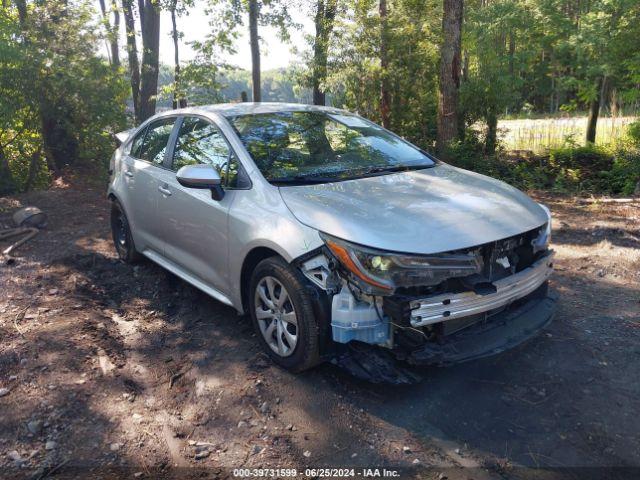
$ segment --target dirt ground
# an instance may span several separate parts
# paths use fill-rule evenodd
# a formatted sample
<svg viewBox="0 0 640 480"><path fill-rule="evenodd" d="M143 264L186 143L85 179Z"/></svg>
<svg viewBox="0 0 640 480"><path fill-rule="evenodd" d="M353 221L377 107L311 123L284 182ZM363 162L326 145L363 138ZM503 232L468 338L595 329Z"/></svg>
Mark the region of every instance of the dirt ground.
<svg viewBox="0 0 640 480"><path fill-rule="evenodd" d="M56 478L232 478L234 468L283 468L356 467L397 469L400 476L432 479L555 478L640 478L640 203L605 203L537 194L554 212L556 271L551 285L560 298L556 319L539 338L499 356L448 368L424 370L425 380L416 385L401 387L373 385L356 380L329 364L298 376L278 369L261 353L249 321L148 261L134 267L118 262L109 237L109 206L103 188L61 183L50 190L0 200L0 226L9 226L11 213L20 206L36 205L49 214L49 226L15 254L15 261L0 264L0 477L43 478L51 473Z"/></svg>

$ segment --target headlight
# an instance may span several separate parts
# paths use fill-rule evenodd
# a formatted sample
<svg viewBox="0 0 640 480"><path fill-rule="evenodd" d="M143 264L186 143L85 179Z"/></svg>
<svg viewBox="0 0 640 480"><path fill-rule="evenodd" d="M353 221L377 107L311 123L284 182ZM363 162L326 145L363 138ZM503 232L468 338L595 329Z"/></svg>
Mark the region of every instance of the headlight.
<svg viewBox="0 0 640 480"><path fill-rule="evenodd" d="M482 258L478 251L456 254L412 255L381 251L358 245L320 233L321 237L329 249L340 263L353 275L363 289L369 293L374 290L388 293L401 286L425 286L436 285L448 278L467 276L482 271Z"/></svg>
<svg viewBox="0 0 640 480"><path fill-rule="evenodd" d="M539 203L538 205L544 210L547 215L547 220L546 224L542 227L539 235L532 241L534 253L548 249L551 240L552 224L552 218L550 209L546 206Z"/></svg>

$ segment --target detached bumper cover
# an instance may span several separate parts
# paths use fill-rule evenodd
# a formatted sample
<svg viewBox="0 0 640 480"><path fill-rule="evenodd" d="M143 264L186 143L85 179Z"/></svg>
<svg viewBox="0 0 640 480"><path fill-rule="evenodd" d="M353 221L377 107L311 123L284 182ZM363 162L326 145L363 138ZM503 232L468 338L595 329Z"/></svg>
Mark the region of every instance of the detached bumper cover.
<svg viewBox="0 0 640 480"><path fill-rule="evenodd" d="M473 292L466 292L454 294L446 293L410 302L411 315L410 322L413 327L420 327L431 324L490 311L507 305L515 300L526 296L540 287L549 278L553 271L553 251L527 268L518 273L494 282L497 292L485 295L479 295Z"/></svg>
<svg viewBox="0 0 640 480"><path fill-rule="evenodd" d="M556 302L554 298L547 296L532 299L515 308L512 307L501 313L495 315L484 321L466 328L454 334L448 336L442 344L430 343L410 353L406 359L410 364L421 365L449 365L497 354L514 347L537 335L540 331L550 323L554 314Z"/></svg>

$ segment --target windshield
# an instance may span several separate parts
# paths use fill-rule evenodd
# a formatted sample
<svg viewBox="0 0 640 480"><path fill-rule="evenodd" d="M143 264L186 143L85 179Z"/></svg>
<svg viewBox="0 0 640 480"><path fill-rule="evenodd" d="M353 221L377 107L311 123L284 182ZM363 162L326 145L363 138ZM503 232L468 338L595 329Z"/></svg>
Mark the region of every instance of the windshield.
<svg viewBox="0 0 640 480"><path fill-rule="evenodd" d="M431 167L435 163L429 156L407 142L376 125L355 115L310 111L297 111L244 115L228 118L265 179L274 183L329 182L389 172Z"/></svg>

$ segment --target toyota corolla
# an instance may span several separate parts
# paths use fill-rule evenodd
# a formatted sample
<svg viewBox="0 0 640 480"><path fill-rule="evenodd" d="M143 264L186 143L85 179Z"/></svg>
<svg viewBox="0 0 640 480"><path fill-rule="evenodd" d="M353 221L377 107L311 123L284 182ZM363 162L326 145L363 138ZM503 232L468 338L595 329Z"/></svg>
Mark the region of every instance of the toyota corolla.
<svg viewBox="0 0 640 480"><path fill-rule="evenodd" d="M553 268L553 253L549 248L551 217L548 209L504 182L448 165L383 128L355 114L332 108L300 105L239 103L189 108L160 113L133 130L117 134L121 144L111 159L108 195L112 202L111 226L116 249L122 261L133 262L145 256L221 302L250 317L263 348L278 365L299 372L326 360L343 358L350 351L365 352L350 369L368 372L381 356L411 364L448 364L494 354L519 344L537 334L552 318L554 303L546 287Z"/></svg>

